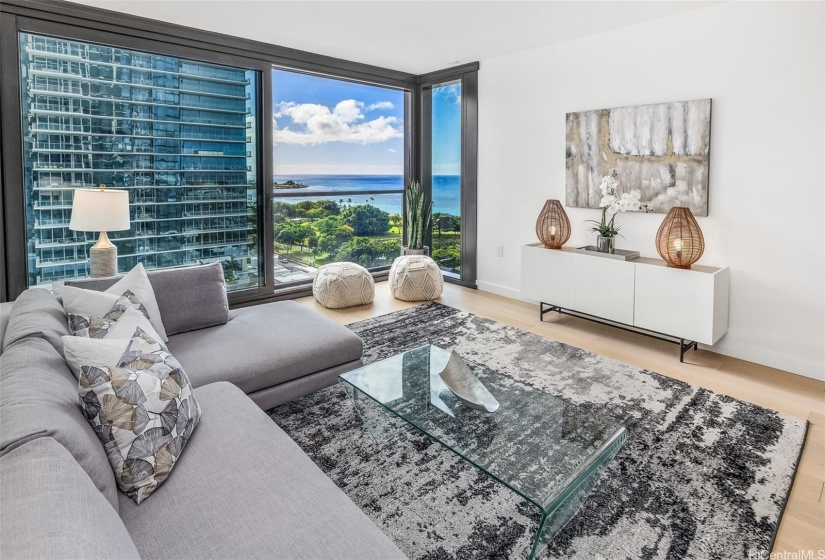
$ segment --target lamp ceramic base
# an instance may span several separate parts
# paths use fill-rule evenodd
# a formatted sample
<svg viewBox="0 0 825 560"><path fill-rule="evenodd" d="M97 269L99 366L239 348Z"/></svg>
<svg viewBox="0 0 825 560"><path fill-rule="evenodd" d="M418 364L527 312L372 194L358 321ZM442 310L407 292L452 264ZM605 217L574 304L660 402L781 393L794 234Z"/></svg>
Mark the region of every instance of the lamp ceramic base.
<svg viewBox="0 0 825 560"><path fill-rule="evenodd" d="M91 277L95 278L117 276L117 249L115 246L109 247L93 247L90 250L90 269Z"/></svg>

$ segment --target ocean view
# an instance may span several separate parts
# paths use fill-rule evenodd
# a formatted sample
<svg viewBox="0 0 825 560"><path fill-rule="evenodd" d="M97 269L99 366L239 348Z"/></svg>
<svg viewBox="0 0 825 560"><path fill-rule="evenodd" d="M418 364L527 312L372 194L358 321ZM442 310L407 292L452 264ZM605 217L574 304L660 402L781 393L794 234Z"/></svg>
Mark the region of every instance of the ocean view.
<svg viewBox="0 0 825 560"><path fill-rule="evenodd" d="M360 195L356 194L342 195L312 196L313 192L392 190L404 190L403 175L274 175L275 183L284 183L289 180L302 183L308 187L299 189L277 189L274 194L301 193L305 196L283 198L283 202L313 201L327 199L338 200L342 197L347 202L350 198L353 204L370 204L390 213L400 213L402 209L402 193L392 194ZM456 175L439 175L433 177L433 212L437 212L455 215L460 215L460 177Z"/></svg>

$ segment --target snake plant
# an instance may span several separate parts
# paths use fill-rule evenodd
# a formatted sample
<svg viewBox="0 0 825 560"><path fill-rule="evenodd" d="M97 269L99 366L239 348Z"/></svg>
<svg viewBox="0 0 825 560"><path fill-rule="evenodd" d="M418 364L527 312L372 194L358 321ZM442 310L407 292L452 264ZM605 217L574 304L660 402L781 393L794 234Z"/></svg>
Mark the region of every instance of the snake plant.
<svg viewBox="0 0 825 560"><path fill-rule="evenodd" d="M413 179L409 183L406 189L406 202L405 215L407 227L407 246L411 249L423 249L426 233L431 226L431 215L432 207L419 181Z"/></svg>

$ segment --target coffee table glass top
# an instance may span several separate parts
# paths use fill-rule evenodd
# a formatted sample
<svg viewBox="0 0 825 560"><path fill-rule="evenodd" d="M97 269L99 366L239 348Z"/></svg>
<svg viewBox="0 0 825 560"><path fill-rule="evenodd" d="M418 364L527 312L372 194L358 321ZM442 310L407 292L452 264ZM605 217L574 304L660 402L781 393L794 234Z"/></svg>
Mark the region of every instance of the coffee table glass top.
<svg viewBox="0 0 825 560"><path fill-rule="evenodd" d="M428 345L374 363L340 376L341 383L356 401L364 395L390 413L402 419L502 483L542 510L544 515L551 515L573 496L580 503L579 489L585 492L596 482L588 481L615 454L626 438L625 428L593 409L574 404L521 383L481 365L466 361L471 370L501 404L494 414L468 408L456 398L439 377L451 353L436 346Z"/></svg>

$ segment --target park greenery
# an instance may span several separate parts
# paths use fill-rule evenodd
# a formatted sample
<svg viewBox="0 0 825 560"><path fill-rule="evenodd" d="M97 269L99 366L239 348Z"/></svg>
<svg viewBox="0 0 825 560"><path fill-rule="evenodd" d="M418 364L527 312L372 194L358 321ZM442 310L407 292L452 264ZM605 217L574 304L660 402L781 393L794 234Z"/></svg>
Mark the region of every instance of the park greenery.
<svg viewBox="0 0 825 560"><path fill-rule="evenodd" d="M306 265L317 267L330 262L343 261L355 262L369 268L390 264L400 254L403 222L401 214L387 212L371 204L353 204L352 200L319 200L292 202L276 201L273 208L274 230L276 249L281 258ZM432 213L432 256L444 270L458 271L460 259L460 218L448 214Z"/></svg>

